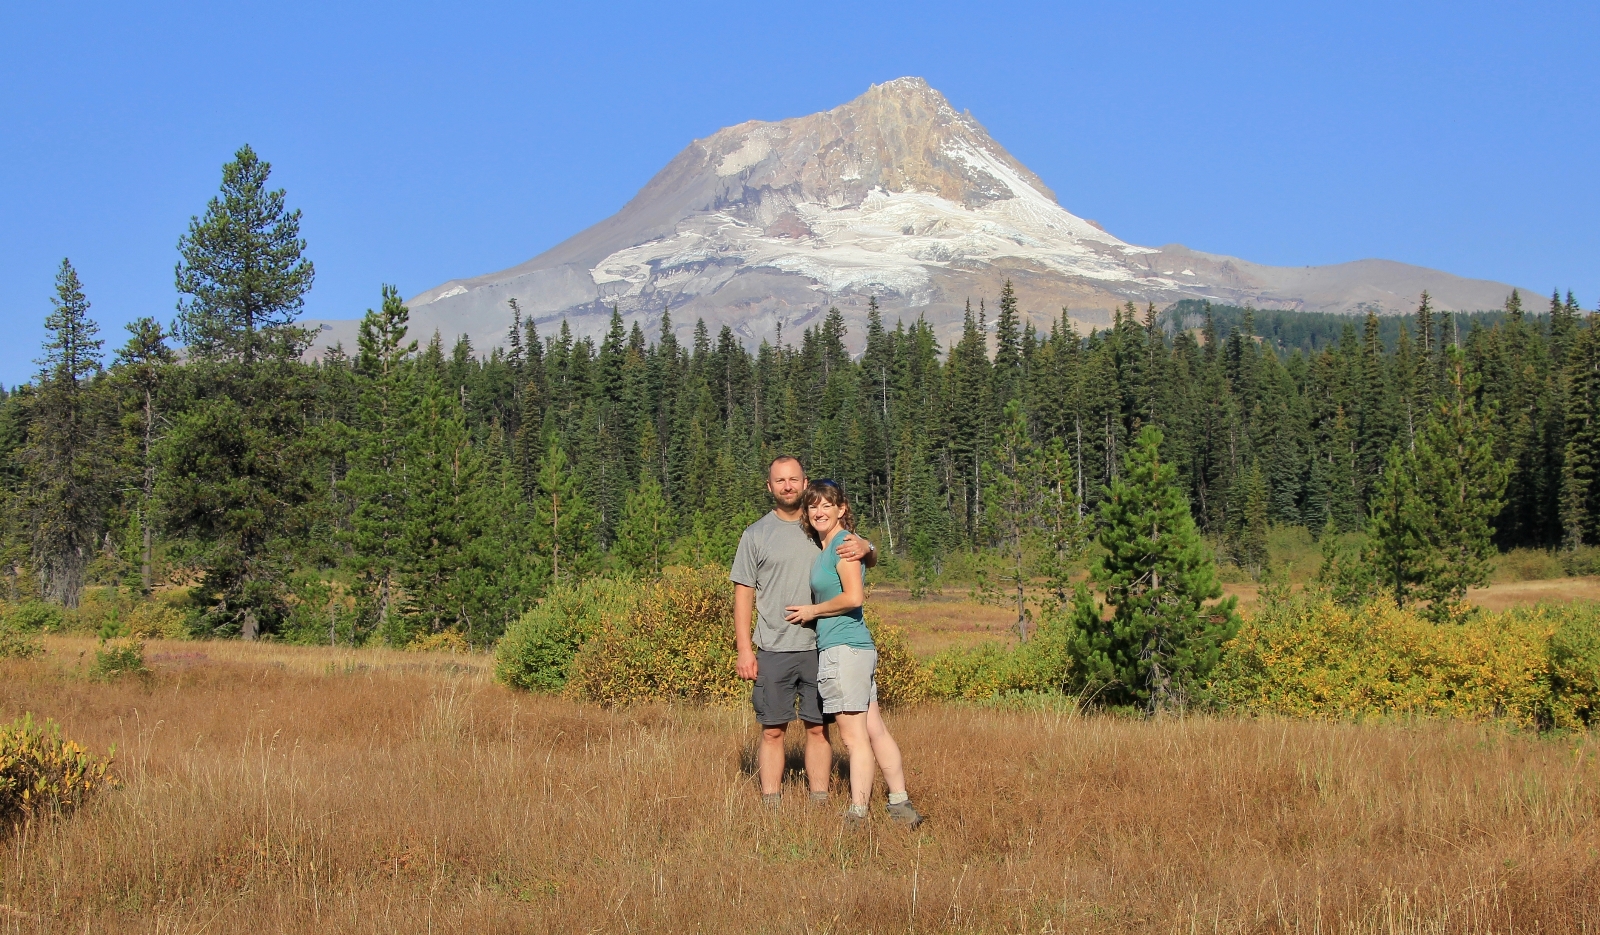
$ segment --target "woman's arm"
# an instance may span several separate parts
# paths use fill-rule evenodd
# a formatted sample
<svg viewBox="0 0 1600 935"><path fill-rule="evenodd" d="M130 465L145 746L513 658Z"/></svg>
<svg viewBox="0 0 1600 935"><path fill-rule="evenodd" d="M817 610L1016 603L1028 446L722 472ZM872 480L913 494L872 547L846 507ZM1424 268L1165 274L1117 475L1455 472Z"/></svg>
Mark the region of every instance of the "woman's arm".
<svg viewBox="0 0 1600 935"><path fill-rule="evenodd" d="M833 616L860 608L864 602L863 572L860 561L841 559L836 566L843 589L841 594L820 604L789 606L786 610L785 620L797 624L811 622L823 616Z"/></svg>

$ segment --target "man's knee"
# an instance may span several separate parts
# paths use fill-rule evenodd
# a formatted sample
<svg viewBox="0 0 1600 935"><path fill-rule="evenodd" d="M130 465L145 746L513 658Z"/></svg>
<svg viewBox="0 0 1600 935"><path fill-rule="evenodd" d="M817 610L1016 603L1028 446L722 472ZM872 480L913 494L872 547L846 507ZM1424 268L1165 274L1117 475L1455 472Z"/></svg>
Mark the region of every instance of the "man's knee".
<svg viewBox="0 0 1600 935"><path fill-rule="evenodd" d="M783 743L786 733L786 726L764 726L762 733L763 741L770 744L775 743L779 744Z"/></svg>
<svg viewBox="0 0 1600 935"><path fill-rule="evenodd" d="M827 725L824 723L818 723L804 722L803 721L808 739L814 739L827 740Z"/></svg>

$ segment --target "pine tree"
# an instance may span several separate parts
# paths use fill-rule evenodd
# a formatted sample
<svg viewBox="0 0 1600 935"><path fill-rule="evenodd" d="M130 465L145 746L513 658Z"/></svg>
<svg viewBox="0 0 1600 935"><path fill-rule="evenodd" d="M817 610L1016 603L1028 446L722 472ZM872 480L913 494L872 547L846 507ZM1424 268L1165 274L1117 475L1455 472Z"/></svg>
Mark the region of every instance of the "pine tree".
<svg viewBox="0 0 1600 935"><path fill-rule="evenodd" d="M640 468L638 484L628 492L612 553L626 568L651 577L659 576L662 566L662 556L670 540L670 524L667 504L657 477L655 432L648 420L643 424L640 434Z"/></svg>
<svg viewBox="0 0 1600 935"><path fill-rule="evenodd" d="M1563 462L1561 501L1564 542L1569 549L1596 544L1596 518L1600 516L1600 487L1596 481L1600 468L1600 313L1589 317L1586 327L1576 332L1566 358L1565 448Z"/></svg>
<svg viewBox="0 0 1600 935"><path fill-rule="evenodd" d="M369 309L360 324L357 369L366 383L359 397L350 466L342 486L355 504L346 540L350 548L349 566L362 613L380 633L395 634L390 619L396 608L398 581L405 564L405 530L408 508L407 442L421 427L416 418L415 368L407 362L417 349L416 341L407 341L409 313L394 287L385 285L379 312Z"/></svg>
<svg viewBox="0 0 1600 935"><path fill-rule="evenodd" d="M177 291L185 298L179 302L178 333L193 355L254 360L269 346L280 355L295 356L302 341L291 327L315 278L313 264L302 257L306 244L299 236L301 211L285 211L285 191L265 189L272 168L246 144L224 165L221 194L210 201L204 218L195 217L178 245L181 259L176 272Z"/></svg>
<svg viewBox="0 0 1600 935"><path fill-rule="evenodd" d="M1475 388L1460 359L1452 361L1452 398L1438 407L1436 416L1430 421L1416 450L1416 487L1425 497L1430 566L1419 590L1419 597L1430 602L1434 615L1442 619L1460 615L1468 587L1487 585L1493 555L1494 520L1504 505L1510 466L1494 455L1495 411L1479 412L1473 400Z"/></svg>
<svg viewBox="0 0 1600 935"><path fill-rule="evenodd" d="M131 335L124 347L118 351L114 371L119 380L131 390L132 438L136 446L134 455L139 481L139 498L136 519L140 541L140 591L147 595L152 591L154 571L155 494L157 461L155 451L163 415L161 391L177 361L176 355L166 343L166 334L160 323L149 317L143 317L125 326Z"/></svg>
<svg viewBox="0 0 1600 935"><path fill-rule="evenodd" d="M592 572L598 564L599 554L594 515L581 493L578 480L571 472L565 449L553 426L547 423L545 434L545 454L540 463L533 535L536 548L544 561L552 584L578 579Z"/></svg>
<svg viewBox="0 0 1600 935"><path fill-rule="evenodd" d="M1020 641L1027 642L1029 632L1025 590L1029 580L1025 544L1037 521L1036 501L1039 490L1034 446L1030 437L1020 401L1013 399L1005 405L1000 429L994 440L984 484L985 517L990 539L997 551L995 564L980 579L980 593L991 599L1014 601L1017 616L1015 624Z"/></svg>
<svg viewBox="0 0 1600 935"><path fill-rule="evenodd" d="M1076 595L1070 651L1081 677L1101 690L1101 698L1110 704L1139 706L1151 712L1185 704L1192 690L1209 672L1238 625L1233 597L1214 605L1205 604L1223 595L1214 564L1203 543L1176 480L1176 468L1159 454L1163 434L1153 426L1144 427L1126 458L1124 469L1108 490L1100 510L1099 544L1105 553L1093 564L1092 579L1114 609L1109 621L1082 586Z"/></svg>
<svg viewBox="0 0 1600 935"><path fill-rule="evenodd" d="M31 559L45 599L76 608L85 583L85 572L94 554L115 483L105 449L106 413L94 381L101 371L99 328L88 316L89 304L75 269L64 258L56 276L56 295L45 323L50 335L44 346L36 398L32 402L27 446L22 453L25 488L22 506L31 535Z"/></svg>

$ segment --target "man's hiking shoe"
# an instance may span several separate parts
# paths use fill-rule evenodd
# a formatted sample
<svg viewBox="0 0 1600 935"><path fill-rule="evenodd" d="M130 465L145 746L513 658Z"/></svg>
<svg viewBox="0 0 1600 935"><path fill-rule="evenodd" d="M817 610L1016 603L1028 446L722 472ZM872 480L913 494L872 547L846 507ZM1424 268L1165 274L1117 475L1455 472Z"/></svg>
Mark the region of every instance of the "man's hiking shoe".
<svg viewBox="0 0 1600 935"><path fill-rule="evenodd" d="M781 793L762 794L762 802L764 806L771 810L777 811L781 805Z"/></svg>
<svg viewBox="0 0 1600 935"><path fill-rule="evenodd" d="M887 804L886 809L890 819L911 829L915 829L921 825L925 819L912 805L909 800L898 804Z"/></svg>
<svg viewBox="0 0 1600 935"><path fill-rule="evenodd" d="M819 807L826 805L830 802L832 796L827 792L810 791L809 796L809 801L811 805Z"/></svg>

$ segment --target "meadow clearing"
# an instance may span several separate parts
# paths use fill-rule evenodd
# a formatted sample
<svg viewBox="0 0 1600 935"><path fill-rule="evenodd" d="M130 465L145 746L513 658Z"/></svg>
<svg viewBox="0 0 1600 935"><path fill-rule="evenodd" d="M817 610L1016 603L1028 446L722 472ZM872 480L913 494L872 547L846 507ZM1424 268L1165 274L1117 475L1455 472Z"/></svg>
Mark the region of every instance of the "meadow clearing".
<svg viewBox="0 0 1600 935"><path fill-rule="evenodd" d="M92 639L49 637L45 657L0 663L0 712L50 717L97 752L114 746L123 786L68 818L18 828L0 848L0 932L1193 932L1588 932L1600 925L1600 746L1581 733L1545 736L1461 723L1349 724L1197 717L1144 721L1060 712L926 704L890 716L907 754L912 793L931 820L915 834L878 819L863 833L846 831L838 770L833 805L815 808L795 794L775 813L762 808L748 770L755 727L747 710L655 705L608 709L511 691L491 681L489 657L236 643L150 642L153 679L98 683L82 677Z"/></svg>

